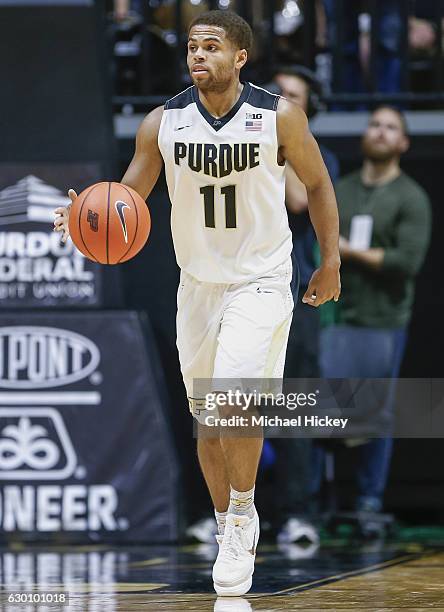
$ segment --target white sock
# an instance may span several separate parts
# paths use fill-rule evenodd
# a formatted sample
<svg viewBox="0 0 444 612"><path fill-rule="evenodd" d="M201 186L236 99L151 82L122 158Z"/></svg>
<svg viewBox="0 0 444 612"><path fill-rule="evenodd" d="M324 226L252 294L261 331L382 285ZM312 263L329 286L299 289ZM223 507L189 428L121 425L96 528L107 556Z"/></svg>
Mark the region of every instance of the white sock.
<svg viewBox="0 0 444 612"><path fill-rule="evenodd" d="M255 512L254 501L254 497L255 487L248 491L243 492L237 491L230 486L230 504L228 509L228 513L239 515L245 515L251 518L253 517Z"/></svg>
<svg viewBox="0 0 444 612"><path fill-rule="evenodd" d="M217 523L218 530L218 534L222 536L224 535L225 528L226 518L228 511L222 512L218 512L215 508L214 512Z"/></svg>

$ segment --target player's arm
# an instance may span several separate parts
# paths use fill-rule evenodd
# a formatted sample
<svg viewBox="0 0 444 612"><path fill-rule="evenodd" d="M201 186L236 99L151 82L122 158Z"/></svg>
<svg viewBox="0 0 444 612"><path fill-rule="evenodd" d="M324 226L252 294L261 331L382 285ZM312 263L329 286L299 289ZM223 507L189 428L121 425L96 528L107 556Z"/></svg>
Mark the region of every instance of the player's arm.
<svg viewBox="0 0 444 612"><path fill-rule="evenodd" d="M280 156L288 162L304 185L307 191L308 205L309 214L315 230L321 251L321 266L313 275L303 301L312 305L317 306L331 299L338 300L340 293L340 279L339 270L340 266L339 245L339 222L337 206L334 190L327 170L316 142L310 131L305 113L295 104L281 98L278 105L277 114L277 122Z"/></svg>
<svg viewBox="0 0 444 612"><path fill-rule="evenodd" d="M304 184L302 182L298 177L291 166L287 165L285 172L285 201L288 211L294 214L299 214L306 211L308 207L308 202L307 191Z"/></svg>
<svg viewBox="0 0 444 612"><path fill-rule="evenodd" d="M158 135L163 112L163 106L159 106L147 115L138 130L136 138L136 146L133 158L121 181L121 183L130 187L137 191L145 201L156 184L162 168L163 160L158 145Z"/></svg>
<svg viewBox="0 0 444 612"><path fill-rule="evenodd" d="M147 115L138 130L136 138L136 149L132 160L124 176L121 181L121 183L131 187L137 191L143 199L147 198L157 182L162 166L163 162L158 145L158 135L164 107L160 106L155 109ZM69 215L70 209L77 196L76 192L72 189L67 192L72 202L66 207L59 207L54 212L56 216L54 223L54 231L62 231L62 242L66 242L69 235Z"/></svg>

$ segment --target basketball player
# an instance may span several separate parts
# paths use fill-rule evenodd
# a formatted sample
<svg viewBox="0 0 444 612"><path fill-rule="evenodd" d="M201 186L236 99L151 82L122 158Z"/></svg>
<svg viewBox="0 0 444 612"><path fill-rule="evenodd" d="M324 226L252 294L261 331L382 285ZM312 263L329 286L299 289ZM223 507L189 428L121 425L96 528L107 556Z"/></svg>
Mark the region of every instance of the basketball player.
<svg viewBox="0 0 444 612"><path fill-rule="evenodd" d="M289 163L306 186L311 218L320 244L322 263L313 275L302 301L316 307L331 299L337 300L340 294L338 213L333 189L317 145L309 131L306 116L295 104L239 79L241 69L245 64L253 41L249 24L233 12L216 10L201 14L190 25L187 61L193 85L147 115L137 134L135 155L122 181L146 199L152 191L164 163L172 209L171 222L174 245L181 276L178 292L177 343L183 376L192 414L199 420L205 416L202 401L193 394L193 379L281 378L293 305L290 288L292 243L285 206L285 162ZM213 570L214 588L219 595L238 596L250 590L259 531L259 520L254 504L254 486L262 445L261 437L226 436L198 440L199 461L214 505L218 528L219 551ZM56 209L55 229L63 231L63 240L68 237L68 209ZM68 193L73 201L77 195L71 189Z"/></svg>

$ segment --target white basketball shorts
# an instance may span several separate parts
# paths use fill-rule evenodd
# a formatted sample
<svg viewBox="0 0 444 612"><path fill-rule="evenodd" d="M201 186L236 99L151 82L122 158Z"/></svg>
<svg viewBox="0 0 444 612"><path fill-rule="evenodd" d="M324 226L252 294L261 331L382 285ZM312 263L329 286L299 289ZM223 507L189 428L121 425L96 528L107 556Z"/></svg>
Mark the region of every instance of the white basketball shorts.
<svg viewBox="0 0 444 612"><path fill-rule="evenodd" d="M232 284L214 284L199 281L182 270L177 297L177 344L182 374L191 410L193 414L196 406L201 406L203 398L195 397L193 379L282 379L288 338L294 304L290 286L292 277L292 263L290 258L286 263L282 264L262 277L244 283Z"/></svg>

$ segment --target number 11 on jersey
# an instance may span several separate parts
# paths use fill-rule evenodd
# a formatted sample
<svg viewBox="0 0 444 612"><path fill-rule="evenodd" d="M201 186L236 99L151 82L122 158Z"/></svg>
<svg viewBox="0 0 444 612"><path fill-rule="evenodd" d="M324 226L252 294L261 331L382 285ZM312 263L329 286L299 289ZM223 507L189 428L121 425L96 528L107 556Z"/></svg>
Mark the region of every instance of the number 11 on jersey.
<svg viewBox="0 0 444 612"><path fill-rule="evenodd" d="M229 185L221 188L220 190L225 202L225 211L226 229L232 229L237 227L236 218L236 185ZM204 197L204 205L205 227L211 228L215 228L215 185L209 185L200 188L200 192Z"/></svg>

